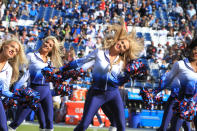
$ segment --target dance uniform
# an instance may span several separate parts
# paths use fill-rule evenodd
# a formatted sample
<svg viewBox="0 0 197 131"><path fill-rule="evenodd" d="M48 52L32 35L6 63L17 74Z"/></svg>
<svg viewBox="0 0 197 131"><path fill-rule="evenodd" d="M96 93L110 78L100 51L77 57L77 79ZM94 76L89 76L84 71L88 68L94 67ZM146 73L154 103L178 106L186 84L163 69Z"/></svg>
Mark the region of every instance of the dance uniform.
<svg viewBox="0 0 197 131"><path fill-rule="evenodd" d="M40 129L53 129L53 108L52 97L50 89L50 85L49 82L46 82L44 77L41 72L41 68L42 69L47 66L50 61L48 58L48 62L45 63L42 59L39 52L34 52L36 53L31 53L27 54L27 57L29 61L29 69L22 77L17 83L15 87L14 86L15 89L19 88L24 85L25 82L29 80L30 81L28 85L31 88L40 93L40 102L37 112L36 110L36 114L37 114L40 126ZM14 129L16 129L23 121L31 111L30 107L25 109L21 106L19 106L17 110L16 117L16 118L9 126Z"/></svg>
<svg viewBox="0 0 197 131"><path fill-rule="evenodd" d="M197 74L193 69L188 59L183 59L185 60L181 61L181 67L178 68L174 71L178 73L179 78L181 87L179 93L178 98L179 100L183 100L185 98L190 98L194 96L197 92L196 90L197 84ZM186 129L184 129L188 131L191 130L190 127L190 122L187 122L183 119L177 116L175 116L175 119L172 124L174 125L172 127L171 125L171 130L174 131L179 131L184 121L186 124ZM197 124L196 122L195 124ZM196 102L196 99L195 100Z"/></svg>
<svg viewBox="0 0 197 131"><path fill-rule="evenodd" d="M9 91L9 88L12 75L12 68L8 62L7 61L5 65L0 73L0 96L11 97L13 97L13 93ZM0 100L0 131L5 131L9 130L7 128L7 123L6 116L2 102L1 97Z"/></svg>
<svg viewBox="0 0 197 131"><path fill-rule="evenodd" d="M104 50L96 49L88 55L82 58L76 60L70 63L70 67L75 68L81 67L85 69L89 68L91 64L92 66L93 64L92 75L93 79L92 86L90 91L88 91L87 97L85 103L83 115L82 120L81 120L79 125L73 130L78 131L83 131L87 129L93 118L95 114L102 105L107 104L108 104L111 109L110 109L114 115L117 126L117 130L122 131L126 130L125 129L125 121L124 108L122 100L119 91L118 87L120 86L118 80L119 76L122 75L123 66L123 62L121 60L118 64L117 62L119 58L119 56L116 57L114 61L116 64L112 65L111 69L110 70L109 50ZM64 65L60 70L60 71L64 72Z"/></svg>
<svg viewBox="0 0 197 131"><path fill-rule="evenodd" d="M190 63L189 63L188 59L184 59L179 61L174 64L170 72L167 72L163 78L161 84L161 88L156 91L158 92L162 90L170 85L171 90L171 94L167 101L163 116L162 123L159 129L159 130L164 131L166 131L171 120L173 116L173 109L172 109L175 102L175 98L177 98L178 97L180 92L179 91L184 89L184 94L192 94L193 92L193 87L190 87L190 82L192 82L195 80L197 80L197 73L195 73L191 67ZM184 128L189 130L190 128L190 123L188 122L184 122L187 124L184 124ZM183 122L184 121L181 121L176 124L180 126L181 126ZM172 122L173 124L174 122L174 118ZM174 124L173 127L175 127ZM178 129L178 126L177 127Z"/></svg>

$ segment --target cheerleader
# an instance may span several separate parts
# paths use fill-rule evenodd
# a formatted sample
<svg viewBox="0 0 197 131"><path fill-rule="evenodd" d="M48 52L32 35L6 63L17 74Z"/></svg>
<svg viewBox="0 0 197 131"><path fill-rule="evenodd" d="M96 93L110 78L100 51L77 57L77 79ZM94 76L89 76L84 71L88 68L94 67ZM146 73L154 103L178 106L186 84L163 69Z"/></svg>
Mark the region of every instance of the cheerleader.
<svg viewBox="0 0 197 131"><path fill-rule="evenodd" d="M196 95L197 91L197 55L197 38L195 38L189 45L187 51L189 55L188 58L187 58L180 62L181 63L174 71L174 73L177 73L179 78L181 87L178 96L178 100L183 100L184 98L189 99ZM191 130L190 127L190 122L187 122L183 119L177 116L175 116L175 119L172 124L174 125L172 127L171 125L171 130L174 131L179 131L180 127L182 126L183 122L186 122L187 127L186 130ZM195 121L195 127L197 127L197 123ZM195 98L194 98L195 102L197 99ZM195 118L196 120L196 115Z"/></svg>
<svg viewBox="0 0 197 131"><path fill-rule="evenodd" d="M52 96L51 94L49 82L46 82L41 72L41 69L45 67L50 63L52 63L52 65L56 67L60 67L62 64L61 58L59 52L59 43L56 38L52 36L47 36L44 40L42 45L37 52L29 53L28 52L27 57L29 61L29 68L28 70L16 84L14 88L16 89L19 88L24 85L24 81L25 83L29 78L29 82L28 86L33 89L40 93L40 105L37 112L36 111L39 122L41 131L52 131L53 129L53 109ZM16 117L16 118L9 126L10 129L16 129L23 121L31 111L30 107L25 109L21 106L19 106L17 110Z"/></svg>
<svg viewBox="0 0 197 131"><path fill-rule="evenodd" d="M191 97L196 93L197 79L197 38L195 38L187 48L188 48L187 52L189 53L188 57L175 63L172 68L170 72L168 72L162 82L160 91L166 87L171 83L171 87L172 91L170 96L168 99L164 113L163 117L162 124L159 129L159 130L164 131L166 130L171 119L173 120L172 122L171 130L176 131L178 131L181 126L183 125L185 129L186 130L190 130L190 123L187 121L178 117L174 117L173 116L173 107L175 102L175 98L177 98L180 100ZM157 91L155 92L160 92L158 91ZM183 123L184 121L184 125Z"/></svg>
<svg viewBox="0 0 197 131"><path fill-rule="evenodd" d="M83 67L81 68L91 67L88 65L93 65L92 75L93 79L92 86L90 91L88 91L87 98L85 102L83 115L82 119L79 124L74 130L77 131L83 131L87 129L93 118L95 114L102 105L108 104L112 113L114 114L115 118L114 117L117 127L117 131L125 131L125 121L124 108L122 100L119 91L118 87L125 83L118 78L124 78L124 72L125 66L129 61L137 58L139 54L143 49L143 45L135 39L135 32L128 34L125 27L123 19L122 21L121 21L122 25L114 25L110 26L110 30L115 30L115 35L105 38L103 42L104 47L101 49L97 49L92 52L86 56L82 58L73 61L69 64L70 68L74 68ZM64 66L60 68L60 72L64 72L65 68Z"/></svg>
<svg viewBox="0 0 197 131"><path fill-rule="evenodd" d="M27 62L22 45L21 44L17 39L13 38L12 39L5 41L0 45L0 95L7 97L14 98L14 94L11 92L9 90L10 85L12 84L18 79L19 75L19 66L25 64L27 64ZM5 113L4 108L0 97L0 130L3 131L7 131L7 122Z"/></svg>

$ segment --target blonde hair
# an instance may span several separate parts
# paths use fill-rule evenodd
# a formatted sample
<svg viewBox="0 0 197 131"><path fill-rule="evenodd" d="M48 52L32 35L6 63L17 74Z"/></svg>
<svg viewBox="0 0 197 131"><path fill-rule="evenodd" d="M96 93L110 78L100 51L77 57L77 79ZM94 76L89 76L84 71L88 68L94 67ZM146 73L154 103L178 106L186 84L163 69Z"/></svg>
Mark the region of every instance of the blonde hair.
<svg viewBox="0 0 197 131"><path fill-rule="evenodd" d="M120 57L123 61L125 66L130 60L138 59L140 52L144 49L144 45L142 41L137 40L136 35L136 33L135 28L133 28L131 33L128 34L127 30L126 29L125 22L123 18L119 18L120 20L121 25L119 25L117 24L108 26L110 32L111 31L115 31L115 34L113 36L111 35L105 38L103 42L103 49L109 49L115 45L119 40L128 40L129 44L129 50L128 50L119 56L122 56Z"/></svg>
<svg viewBox="0 0 197 131"><path fill-rule="evenodd" d="M59 42L58 41L54 36L49 36L47 37L42 41L45 42L48 40L52 40L54 42L54 46L53 46L52 50L48 55L50 58L53 65L54 66L58 68L62 66L61 51L60 52L61 43Z"/></svg>
<svg viewBox="0 0 197 131"><path fill-rule="evenodd" d="M11 66L13 70L12 73L11 81L10 83L12 84L18 80L19 74L19 67L22 66L27 65L28 61L27 62L26 56L24 52L24 48L20 41L16 38L14 37L10 39L2 42L2 44L0 46L0 52L2 52L3 48L5 45L9 45L12 42L16 42L19 46L19 51L16 55L16 56L11 59L8 60L8 62Z"/></svg>

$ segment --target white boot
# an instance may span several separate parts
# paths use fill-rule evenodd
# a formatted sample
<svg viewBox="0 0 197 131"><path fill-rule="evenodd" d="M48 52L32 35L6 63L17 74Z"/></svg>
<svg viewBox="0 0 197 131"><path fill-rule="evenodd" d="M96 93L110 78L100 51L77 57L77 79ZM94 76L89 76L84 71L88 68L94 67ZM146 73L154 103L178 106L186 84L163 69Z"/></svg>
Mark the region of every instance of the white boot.
<svg viewBox="0 0 197 131"><path fill-rule="evenodd" d="M54 131L54 129L45 129L45 131Z"/></svg>
<svg viewBox="0 0 197 131"><path fill-rule="evenodd" d="M45 131L45 129L43 129L39 128L39 131Z"/></svg>
<svg viewBox="0 0 197 131"><path fill-rule="evenodd" d="M110 126L109 129L109 131L117 131L117 128L115 127Z"/></svg>
<svg viewBox="0 0 197 131"><path fill-rule="evenodd" d="M8 131L17 131L9 126L8 127Z"/></svg>

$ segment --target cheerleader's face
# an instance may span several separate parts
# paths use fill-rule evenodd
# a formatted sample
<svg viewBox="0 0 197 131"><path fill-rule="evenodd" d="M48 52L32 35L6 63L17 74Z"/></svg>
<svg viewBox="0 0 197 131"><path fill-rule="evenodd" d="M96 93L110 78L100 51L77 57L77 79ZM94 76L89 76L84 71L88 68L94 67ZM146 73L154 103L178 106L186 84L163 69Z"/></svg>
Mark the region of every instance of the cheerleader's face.
<svg viewBox="0 0 197 131"><path fill-rule="evenodd" d="M192 50L193 58L196 62L197 60L197 46L195 46Z"/></svg>
<svg viewBox="0 0 197 131"><path fill-rule="evenodd" d="M19 52L20 48L18 43L14 41L12 41L12 42L3 46L3 52L2 52L4 56L8 59L14 58Z"/></svg>
<svg viewBox="0 0 197 131"><path fill-rule="evenodd" d="M42 50L45 52L51 52L54 45L54 41L49 39L45 41L42 46Z"/></svg>
<svg viewBox="0 0 197 131"><path fill-rule="evenodd" d="M119 40L115 45L115 50L120 54L125 53L128 49L129 51L129 41L127 40Z"/></svg>

